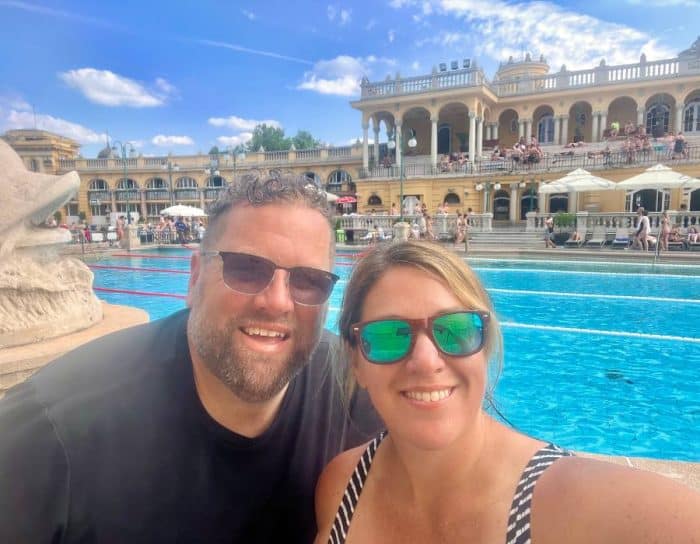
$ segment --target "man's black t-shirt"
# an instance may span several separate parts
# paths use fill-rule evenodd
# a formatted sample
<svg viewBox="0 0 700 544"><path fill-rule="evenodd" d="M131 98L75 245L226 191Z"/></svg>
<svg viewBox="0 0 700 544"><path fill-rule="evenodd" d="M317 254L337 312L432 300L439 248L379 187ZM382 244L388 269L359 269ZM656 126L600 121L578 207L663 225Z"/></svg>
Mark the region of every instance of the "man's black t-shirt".
<svg viewBox="0 0 700 544"><path fill-rule="evenodd" d="M346 407L330 366L336 364L336 337L326 331L310 363L290 384L275 421L264 434L251 440L223 428L206 413L196 393L185 332L188 311L104 337L60 358L11 391L0 402L0 542L247 542L311 542L314 536L313 493L320 470L334 455L367 439L380 427L366 397L357 397Z"/></svg>

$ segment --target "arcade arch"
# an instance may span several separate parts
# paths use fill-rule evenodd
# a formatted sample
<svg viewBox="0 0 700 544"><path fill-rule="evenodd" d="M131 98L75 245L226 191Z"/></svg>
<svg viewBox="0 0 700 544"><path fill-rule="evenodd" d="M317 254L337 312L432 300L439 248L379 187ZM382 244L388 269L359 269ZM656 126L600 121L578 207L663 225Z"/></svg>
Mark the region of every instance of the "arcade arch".
<svg viewBox="0 0 700 544"><path fill-rule="evenodd" d="M589 142L593 141L592 128L592 105L586 101L580 101L573 104L569 110L569 114L568 133L565 139L565 143L582 141Z"/></svg>
<svg viewBox="0 0 700 544"><path fill-rule="evenodd" d="M499 129L498 134L499 146L511 147L518 141L519 133L518 123L519 119L518 113L513 109L506 109L498 116L498 123Z"/></svg>
<svg viewBox="0 0 700 544"><path fill-rule="evenodd" d="M673 130L673 124L672 114L675 104L675 99L670 95L665 93L661 93L652 96L647 101L645 107L645 121L646 133L655 138L661 137L666 133Z"/></svg>

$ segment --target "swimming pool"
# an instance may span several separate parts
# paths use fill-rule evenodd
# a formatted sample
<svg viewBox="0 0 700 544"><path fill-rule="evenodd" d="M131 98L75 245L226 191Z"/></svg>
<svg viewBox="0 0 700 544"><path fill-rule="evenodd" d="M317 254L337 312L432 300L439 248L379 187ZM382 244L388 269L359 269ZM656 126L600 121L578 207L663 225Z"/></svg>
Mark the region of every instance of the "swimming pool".
<svg viewBox="0 0 700 544"><path fill-rule="evenodd" d="M498 409L513 425L524 432L575 449L608 454L700 461L700 267L626 264L479 259L469 259L490 293L503 328L506 357L495 395ZM143 307L153 320L183 308L188 279L189 250L167 249L144 254L103 256L100 260L87 262L94 270L97 295L108 302ZM327 327L334 330L343 289L353 261L351 255L339 253L335 272L342 277L331 298Z"/></svg>

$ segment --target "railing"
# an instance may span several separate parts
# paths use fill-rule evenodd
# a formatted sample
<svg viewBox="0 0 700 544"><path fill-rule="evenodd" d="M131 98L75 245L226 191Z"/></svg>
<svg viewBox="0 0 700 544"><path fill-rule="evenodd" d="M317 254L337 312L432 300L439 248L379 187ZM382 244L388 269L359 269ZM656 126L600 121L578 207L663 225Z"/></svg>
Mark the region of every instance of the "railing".
<svg viewBox="0 0 700 544"><path fill-rule="evenodd" d="M111 202L111 195L109 191L104 191L88 190L88 200L92 201L93 200L98 200L102 202Z"/></svg>
<svg viewBox="0 0 700 544"><path fill-rule="evenodd" d="M140 200L139 190L118 190L120 189L114 191L115 195L115 200L119 202L124 202L128 201L133 202Z"/></svg>
<svg viewBox="0 0 700 544"><path fill-rule="evenodd" d="M252 152L236 159L235 167L240 170L260 167L261 163L276 165L283 163L337 161L341 159L362 159L362 146L357 144L352 146L328 147L303 150ZM210 157L206 155L193 155L189 156L140 157L126 159L128 171L161 170L163 165L169 160L176 159L182 175L191 175L200 173L210 166ZM92 172L96 170L122 172L125 164L121 159L80 159L59 159L58 169L61 173L73 170ZM221 154L219 158L219 169L231 169L235 166L229 154ZM372 153L371 145L368 152Z"/></svg>
<svg viewBox="0 0 700 544"><path fill-rule="evenodd" d="M576 224L574 228L582 234L591 231L595 227L605 227L609 234L613 234L617 228L631 230L637 228L638 215L633 212L584 212L576 212ZM700 225L700 211L693 212L668 210L667 212L671 225L686 228L690 226ZM544 221L549 214L531 212L527 214L526 231L532 232L544 230ZM650 212L649 217L652 234L656 235L660 228L662 213L658 212Z"/></svg>
<svg viewBox="0 0 700 544"><path fill-rule="evenodd" d="M633 64L610 66L603 65L589 69L574 71L566 71L540 76L489 81L479 68L449 71L407 78L388 79L381 82L363 82L361 89L361 99L368 99L419 93L443 89L464 88L487 85L500 97L532 94L572 88L581 88L654 79L665 79L679 77L681 68L678 58L648 62L643 57L639 63Z"/></svg>
<svg viewBox="0 0 700 544"><path fill-rule="evenodd" d="M346 231L357 231L361 233L370 232L376 227L381 228L386 232L391 232L394 224L401 219L396 215L357 215L339 216L339 228ZM457 228L457 214L436 214L432 216L433 228L434 235L441 239L453 237ZM469 231L474 232L492 232L492 214L487 212L482 214L469 214ZM404 214L403 219L410 224L418 223L420 214Z"/></svg>
<svg viewBox="0 0 700 544"><path fill-rule="evenodd" d="M225 191L226 188L221 187L223 188L208 188L204 190L204 198L210 200L214 200L218 198L221 193L221 192Z"/></svg>
<svg viewBox="0 0 700 544"><path fill-rule="evenodd" d="M179 189L175 191L175 200L199 200L199 190L193 189Z"/></svg>
<svg viewBox="0 0 700 544"><path fill-rule="evenodd" d="M317 160L321 158L321 149L306 149L304 150L300 150L296 151L296 158L299 160Z"/></svg>
<svg viewBox="0 0 700 544"><path fill-rule="evenodd" d="M370 83L365 81L361 87L361 98L377 98L405 94L413 94L440 89L463 88L478 86L488 82L480 68L468 68L470 69L454 70L434 73L430 75L407 78L398 78L394 80L389 79L383 82Z"/></svg>
<svg viewBox="0 0 700 544"><path fill-rule="evenodd" d="M170 196L168 195L170 194L168 190L160 190L162 189L155 190L151 189L151 190L148 189L144 191L145 193L145 197L147 201L158 200L169 200Z"/></svg>
<svg viewBox="0 0 700 544"><path fill-rule="evenodd" d="M700 162L700 145L688 147L683 155L675 154L672 160L665 149L657 145L656 149L629 152L625 151L607 152L598 148L594 151L569 151L547 154L541 159L535 162L511 159L477 161L473 164L468 162L461 165L453 163L449 166L438 165L434 168L427 157L424 162L404 164L404 176L409 177L423 177L427 176L448 177L480 176L493 175L543 174L548 172L565 171L581 168L588 170L599 170L653 165L660 162L674 165L687 163ZM366 169L362 168L359 172L359 179L400 178L401 168L393 165L389 167L377 166Z"/></svg>

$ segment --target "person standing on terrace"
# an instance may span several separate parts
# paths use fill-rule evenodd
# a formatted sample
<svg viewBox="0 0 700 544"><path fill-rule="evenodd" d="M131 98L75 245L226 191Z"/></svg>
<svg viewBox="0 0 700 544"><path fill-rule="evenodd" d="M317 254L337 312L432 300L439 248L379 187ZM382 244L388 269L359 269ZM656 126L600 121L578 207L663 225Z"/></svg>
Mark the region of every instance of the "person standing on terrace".
<svg viewBox="0 0 700 544"><path fill-rule="evenodd" d="M334 376L337 371L337 337L324 330L329 296L338 277L331 272L335 254L326 194L309 184L306 178L273 173L267 177L248 175L232 184L209 210L209 223L199 251L193 252L186 309L163 319L106 336L66 354L8 392L0 406L0 543L98 542L143 543L166 542L309 543L316 532L313 508L314 487L322 467L338 452L367 440L380 426L365 396L355 396L346 404Z"/></svg>
<svg viewBox="0 0 700 544"><path fill-rule="evenodd" d="M618 465L576 456L554 444L525 435L493 417L485 407L494 407L492 378L501 369L503 344L499 324L487 291L461 257L436 244L411 241L374 247L356 266L347 287L339 321L340 334L350 362L347 379L349 389L356 384L367 390L387 428L370 442L337 456L324 470L315 493L319 531L315 544L393 543L622 544L658 543L697 544L700 533L700 494L666 477Z"/></svg>

